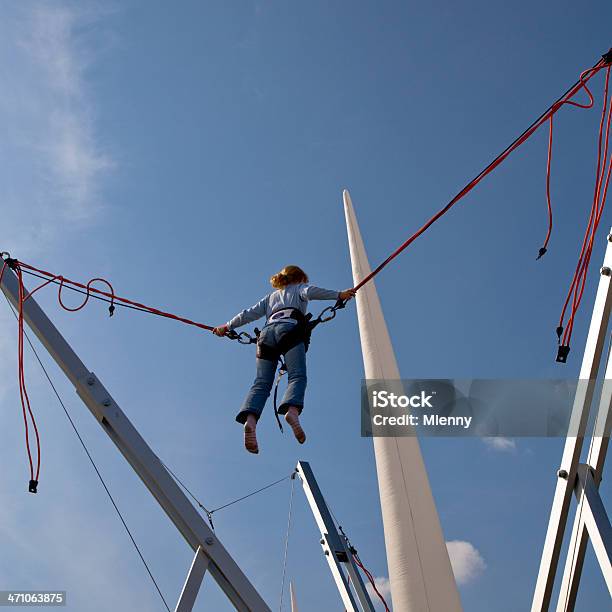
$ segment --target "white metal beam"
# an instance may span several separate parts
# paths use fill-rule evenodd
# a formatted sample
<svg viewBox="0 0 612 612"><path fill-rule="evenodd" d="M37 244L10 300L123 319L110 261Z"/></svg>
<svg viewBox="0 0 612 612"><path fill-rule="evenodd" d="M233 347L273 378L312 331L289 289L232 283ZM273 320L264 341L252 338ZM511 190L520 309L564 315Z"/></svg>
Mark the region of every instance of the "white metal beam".
<svg viewBox="0 0 612 612"><path fill-rule="evenodd" d="M79 396L158 502L162 508L194 551L200 549L209 561L209 571L236 609L245 612L269 612L269 608L245 575L165 468L161 462L93 372L87 368L33 298L24 301L23 312L25 321L76 389ZM18 280L12 270L6 268L0 287L13 305L18 308Z"/></svg>
<svg viewBox="0 0 612 612"><path fill-rule="evenodd" d="M557 604L557 612L572 612L575 607L586 550L590 534L587 530L584 518L583 505L584 501L583 496L578 495L578 506L574 519L568 550L573 552L567 556ZM593 476L594 486L598 488L602 478L612 421L612 352L608 358L597 415L595 420L593 435L586 461ZM576 492L583 489L576 487Z"/></svg>
<svg viewBox="0 0 612 612"><path fill-rule="evenodd" d="M175 612L192 612L199 590L207 568L209 564L209 560L200 546L196 551L188 574L177 604L175 608Z"/></svg>
<svg viewBox="0 0 612 612"><path fill-rule="evenodd" d="M595 553L612 598L612 528L598 490L594 482L592 474L588 466L581 466L579 473L579 486L576 494L582 499L584 523L591 540Z"/></svg>
<svg viewBox="0 0 612 612"><path fill-rule="evenodd" d="M321 534L321 544L333 577L347 612L374 612L374 608L354 561L352 553L345 538L339 533L334 520L320 489L309 463L302 461L297 464L296 470L302 482L305 494ZM343 571L345 567L352 583L357 599L351 590L349 582Z"/></svg>
<svg viewBox="0 0 612 612"><path fill-rule="evenodd" d="M570 420L570 434L566 439L560 467L546 536L532 604L531 612L547 612L549 608L573 491L577 480L577 472L592 401L606 337L612 303L612 238L608 236L607 246L595 300L580 373L580 378L575 397ZM579 524L576 528L576 536L579 531Z"/></svg>

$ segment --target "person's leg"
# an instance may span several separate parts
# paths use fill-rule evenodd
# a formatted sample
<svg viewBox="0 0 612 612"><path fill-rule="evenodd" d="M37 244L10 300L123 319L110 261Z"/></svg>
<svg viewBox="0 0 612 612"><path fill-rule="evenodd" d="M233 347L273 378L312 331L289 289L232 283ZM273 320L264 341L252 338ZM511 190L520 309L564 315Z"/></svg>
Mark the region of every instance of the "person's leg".
<svg viewBox="0 0 612 612"><path fill-rule="evenodd" d="M285 353L285 361L287 369L288 386L283 398L282 404L278 410L280 414L285 414L285 418L287 422L291 427L298 442L302 443L307 439L299 421L299 416L303 409L305 392L307 383L306 362L306 353L304 343L300 343Z"/></svg>
<svg viewBox="0 0 612 612"><path fill-rule="evenodd" d="M244 424L248 414L253 414L258 421L271 390L276 369L277 362L256 358L256 376L239 412L236 418L237 421Z"/></svg>
<svg viewBox="0 0 612 612"><path fill-rule="evenodd" d="M280 414L284 414L289 406L295 406L301 414L303 406L307 380L305 345L301 342L285 353L285 360L287 371L288 384L279 412Z"/></svg>
<svg viewBox="0 0 612 612"><path fill-rule="evenodd" d="M258 447L256 437L256 425L265 405L266 401L269 396L274 379L277 364L274 361L257 358L256 361L256 377L246 397L239 413L236 417L237 422L244 424L245 440L245 446L249 452L258 453Z"/></svg>

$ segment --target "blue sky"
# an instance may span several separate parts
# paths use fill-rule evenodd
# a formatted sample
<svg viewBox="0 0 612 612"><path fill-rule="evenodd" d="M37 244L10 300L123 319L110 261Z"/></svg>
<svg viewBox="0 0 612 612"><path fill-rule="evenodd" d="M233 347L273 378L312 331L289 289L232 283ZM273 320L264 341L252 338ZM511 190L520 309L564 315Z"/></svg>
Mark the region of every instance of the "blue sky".
<svg viewBox="0 0 612 612"><path fill-rule="evenodd" d="M335 2L161 3L2 2L0 70L2 251L73 278L108 277L119 293L212 324L220 323L267 292L267 278L286 263L300 263L319 286L341 289L352 284L340 192L349 187L372 263L380 260L453 195L609 47L612 9L607 2ZM576 377L597 274L591 273L568 366L554 364L556 319L574 266L592 192L598 112L565 109L557 117L553 166L554 235L545 259L533 261L546 230L545 177L546 133L538 133L376 281L404 377ZM177 471L204 502L214 507L289 473L298 459L309 460L331 505L376 576L387 576L371 441L359 437L359 392L362 366L354 307L317 333L310 353L305 448L279 434L269 409L260 426L260 456L246 455L233 417L253 376L253 350L174 323L122 310L111 320L97 303L74 315L60 310L51 291L39 300L90 368L94 370L161 458ZM29 386L41 429L44 456L39 496L28 496L16 377L16 329L7 307L1 315L3 360L0 367L2 539L1 588L66 589L72 610L162 609L160 602L43 377L30 358L26 366ZM500 450L477 440L429 440L421 444L447 541L469 542L457 552L464 609L476 612L525 610L530 603L562 448L561 440L522 440ZM176 599L192 553L52 364L50 370L170 602ZM289 489L286 483L218 514L216 531L271 606L278 601ZM302 610L341 608L320 549L315 523L298 490L287 566ZM577 610L603 609L609 596L589 552ZM197 609L230 609L212 580L206 578ZM596 271L602 256L604 227L593 258ZM601 79L593 85L601 101Z"/></svg>

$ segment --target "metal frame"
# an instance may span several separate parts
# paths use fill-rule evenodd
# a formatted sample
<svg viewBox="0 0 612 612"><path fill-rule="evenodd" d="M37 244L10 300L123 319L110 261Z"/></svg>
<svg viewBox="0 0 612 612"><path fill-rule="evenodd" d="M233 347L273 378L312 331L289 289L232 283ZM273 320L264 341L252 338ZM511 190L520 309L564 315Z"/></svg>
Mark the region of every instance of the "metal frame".
<svg viewBox="0 0 612 612"><path fill-rule="evenodd" d="M302 461L297 463L296 471L303 485L304 491L321 534L320 543L342 600L347 612L376 612L353 558L350 545L345 535L339 533L332 516L319 487L313 472L308 462ZM352 584L354 592L350 589Z"/></svg>
<svg viewBox="0 0 612 612"><path fill-rule="evenodd" d="M612 232L609 236L580 372L580 379L575 398L570 421L570 435L566 439L546 536L532 604L531 612L547 612L549 609L573 492L579 500L568 551L574 552L567 556L556 612L572 612L575 606L587 542L591 539L606 582L612 596L612 569L610 563L612 547L612 531L598 489L602 476L612 420L612 354L608 359L604 378L606 382L603 386L595 425L586 464L579 463L607 333L612 305Z"/></svg>
<svg viewBox="0 0 612 612"><path fill-rule="evenodd" d="M23 305L24 320L46 349L76 389L78 395L163 509L196 554L175 611L186 612L191 610L204 574L208 570L235 608L242 612L269 612L270 609L210 528L130 421L94 373L87 368L33 298L28 298ZM14 272L7 267L3 276L0 287L13 305L18 308L18 281Z"/></svg>

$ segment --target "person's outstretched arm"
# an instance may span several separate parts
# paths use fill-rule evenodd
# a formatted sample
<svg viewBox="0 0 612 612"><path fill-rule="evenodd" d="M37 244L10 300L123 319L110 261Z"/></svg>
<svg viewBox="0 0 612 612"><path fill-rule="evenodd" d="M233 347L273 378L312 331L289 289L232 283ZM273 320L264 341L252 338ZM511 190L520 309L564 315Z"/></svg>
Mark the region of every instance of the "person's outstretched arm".
<svg viewBox="0 0 612 612"><path fill-rule="evenodd" d="M324 289L313 285L304 285L299 293L303 300L335 300L339 299L343 301L348 300L355 296L356 291L352 288L340 291Z"/></svg>
<svg viewBox="0 0 612 612"><path fill-rule="evenodd" d="M266 315L266 309L268 301L268 295L261 299L261 300L251 307L242 311L225 324L214 328L213 333L218 336L222 336L226 335L228 331L233 330L256 320Z"/></svg>

